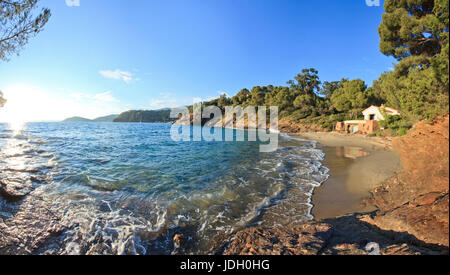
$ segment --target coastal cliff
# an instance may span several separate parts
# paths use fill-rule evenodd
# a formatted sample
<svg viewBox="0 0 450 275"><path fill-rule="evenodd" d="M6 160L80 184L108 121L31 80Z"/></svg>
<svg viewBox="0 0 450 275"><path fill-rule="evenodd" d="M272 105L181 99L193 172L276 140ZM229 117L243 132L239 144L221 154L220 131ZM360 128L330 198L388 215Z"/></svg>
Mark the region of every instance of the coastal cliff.
<svg viewBox="0 0 450 275"><path fill-rule="evenodd" d="M404 170L394 177L385 182L378 188L373 191L371 201L379 210L373 218L367 221L383 229L410 233L422 242L448 246L449 242L449 115L437 119L431 123L422 122L417 125L413 131L406 136L393 141L393 146L400 156Z"/></svg>
<svg viewBox="0 0 450 275"><path fill-rule="evenodd" d="M291 118L290 117L286 117L279 120L279 130L282 132L288 133L313 132L329 132L327 131L329 130L324 128L319 125L311 123L303 123L297 122Z"/></svg>
<svg viewBox="0 0 450 275"><path fill-rule="evenodd" d="M151 110L147 111L139 110L133 110L122 113L115 118L112 122L121 123L125 123L129 122L136 123L156 123L160 122L163 123L174 122L170 117L171 109L162 109L160 110Z"/></svg>
<svg viewBox="0 0 450 275"><path fill-rule="evenodd" d="M300 225L268 229L259 227L245 229L234 235L228 243L224 245L222 253L228 255L257 255L364 254L405 254L409 255L424 254L448 254L449 238L449 136L449 115L438 118L431 123L421 122L407 135L393 140L393 147L399 154L404 168L402 172L389 179L373 191L368 202L376 206L377 210L371 213L360 214L356 213L341 217L310 222Z"/></svg>
<svg viewBox="0 0 450 275"><path fill-rule="evenodd" d="M295 122L291 117L280 118L278 127L279 131L286 133L313 132L327 132L328 130L318 125L310 123L305 123ZM243 119L234 119L234 126L238 129L248 129L249 124L247 115ZM190 119L182 118L174 122L174 124L183 125L193 125L193 118L191 114ZM204 125L211 119L202 119L201 124ZM225 124L225 116L222 120L222 128ZM270 128L270 123L267 123L267 128Z"/></svg>

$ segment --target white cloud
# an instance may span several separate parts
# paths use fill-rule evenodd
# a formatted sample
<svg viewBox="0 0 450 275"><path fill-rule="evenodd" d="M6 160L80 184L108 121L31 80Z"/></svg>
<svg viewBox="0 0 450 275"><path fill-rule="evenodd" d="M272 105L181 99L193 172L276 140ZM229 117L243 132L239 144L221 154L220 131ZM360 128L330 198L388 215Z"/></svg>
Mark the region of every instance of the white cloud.
<svg viewBox="0 0 450 275"><path fill-rule="evenodd" d="M201 98L197 97L195 98L193 98L193 103L195 104L204 102L205 101Z"/></svg>
<svg viewBox="0 0 450 275"><path fill-rule="evenodd" d="M200 97L189 98L185 97L180 97L176 96L172 93L169 92L159 93L159 98L150 100L150 106L149 104L150 109L176 108L188 106L197 103L205 102L213 100L218 98L218 96L208 96L204 98ZM224 94L223 92L219 92L219 94Z"/></svg>
<svg viewBox="0 0 450 275"><path fill-rule="evenodd" d="M121 80L127 83L129 83L135 80L140 80L138 79L134 79L132 73L126 71L122 71L118 69L113 71L109 70L104 70L99 72L103 77L111 79Z"/></svg>
<svg viewBox="0 0 450 275"><path fill-rule="evenodd" d="M183 107L194 104L191 100L187 99L179 99L173 98L171 99L153 99L150 101L149 108L153 110L157 109L170 108L178 108Z"/></svg>
<svg viewBox="0 0 450 275"><path fill-rule="evenodd" d="M80 93L73 93L69 94L70 97L79 101L82 100L95 100L103 102L118 102L120 101L117 99L112 95L111 91L107 91L105 92L93 95L86 94Z"/></svg>
<svg viewBox="0 0 450 275"><path fill-rule="evenodd" d="M66 5L69 7L79 7L80 5L80 0L65 0Z"/></svg>
<svg viewBox="0 0 450 275"><path fill-rule="evenodd" d="M216 99L220 97L217 96L208 96L204 98L198 97L193 98L192 101L195 103L208 102Z"/></svg>
<svg viewBox="0 0 450 275"><path fill-rule="evenodd" d="M118 102L118 100L112 95L110 91L106 91L106 92L98 94L96 94L93 98L93 99L105 102Z"/></svg>
<svg viewBox="0 0 450 275"><path fill-rule="evenodd" d="M177 100L173 99L166 100L154 99L152 100L151 100L149 105L150 109L154 109L171 108L175 108L180 106L177 104Z"/></svg>
<svg viewBox="0 0 450 275"><path fill-rule="evenodd" d="M188 106L194 104L192 103L196 103L196 99L188 98L180 98L169 92L164 92L166 93L161 93L159 94L159 98L150 100L149 108L155 110L153 109L174 108L178 108Z"/></svg>
<svg viewBox="0 0 450 275"><path fill-rule="evenodd" d="M68 97L74 98L72 99L80 100L85 99L87 95L79 93L72 93L68 95L70 96Z"/></svg>
<svg viewBox="0 0 450 275"><path fill-rule="evenodd" d="M219 96L225 95L226 97L230 97L226 92L222 91L218 91Z"/></svg>

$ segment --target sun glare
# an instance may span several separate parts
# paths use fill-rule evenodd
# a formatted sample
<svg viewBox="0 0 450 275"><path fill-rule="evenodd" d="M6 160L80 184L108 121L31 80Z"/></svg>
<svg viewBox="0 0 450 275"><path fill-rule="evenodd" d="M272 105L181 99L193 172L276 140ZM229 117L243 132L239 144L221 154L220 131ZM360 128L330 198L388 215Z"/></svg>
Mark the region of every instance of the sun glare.
<svg viewBox="0 0 450 275"><path fill-rule="evenodd" d="M33 105L36 105L40 103L34 95L35 92L30 88L24 85L17 85L19 86L10 87L4 90L4 96L7 101L4 107L0 109L0 122L7 122L11 130L18 131L23 127L25 121L27 121L27 116L31 114L37 115L34 111Z"/></svg>
<svg viewBox="0 0 450 275"><path fill-rule="evenodd" d="M57 109L68 109L66 104L62 104L54 99L47 93L36 87L22 84L11 86L4 89L4 96L7 101L4 107L0 109L0 122L5 122L11 125L15 130L19 130L23 127L25 122L29 122L46 120L50 120Z"/></svg>
<svg viewBox="0 0 450 275"><path fill-rule="evenodd" d="M120 113L120 107L118 102L111 102L109 98L102 94L102 97L82 99L75 99L69 95L66 91L46 89L23 84L19 84L2 89L4 97L7 101L4 107L0 109L0 122L12 123L17 128L25 122L60 121L73 116L81 116L89 118L99 117L107 114Z"/></svg>
<svg viewBox="0 0 450 275"><path fill-rule="evenodd" d="M13 135L20 135L25 128L25 122L18 120L14 120L16 121L8 121L8 127L13 133Z"/></svg>

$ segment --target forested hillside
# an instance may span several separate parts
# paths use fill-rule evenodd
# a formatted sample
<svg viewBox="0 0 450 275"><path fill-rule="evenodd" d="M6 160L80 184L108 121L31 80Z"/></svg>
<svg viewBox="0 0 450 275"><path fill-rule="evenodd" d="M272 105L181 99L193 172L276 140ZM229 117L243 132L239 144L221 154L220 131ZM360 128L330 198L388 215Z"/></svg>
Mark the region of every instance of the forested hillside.
<svg viewBox="0 0 450 275"><path fill-rule="evenodd" d="M119 115L114 121L115 122L140 122L147 123L162 122L164 123L173 121L173 119L170 119L170 112L172 112L168 109L164 109L162 110L142 111L138 110L134 110L125 112Z"/></svg>
<svg viewBox="0 0 450 275"><path fill-rule="evenodd" d="M322 81L317 70L311 68L302 70L293 80L288 81L286 86L259 86L239 91L236 96L230 98L224 95L217 99L203 103L203 107L214 105L224 110L224 106L279 106L280 116L294 122L317 125L325 129L331 130L337 121L361 118L361 111L370 106L383 104L401 111L402 116L389 118L384 124L391 134L404 134L415 123L422 119L432 119L449 111L449 46L448 41L449 21L449 0L432 0L410 1L387 0L384 7L386 11L379 29L381 53L395 57L398 62L394 70L385 72L370 87L361 79L343 79L335 81Z"/></svg>

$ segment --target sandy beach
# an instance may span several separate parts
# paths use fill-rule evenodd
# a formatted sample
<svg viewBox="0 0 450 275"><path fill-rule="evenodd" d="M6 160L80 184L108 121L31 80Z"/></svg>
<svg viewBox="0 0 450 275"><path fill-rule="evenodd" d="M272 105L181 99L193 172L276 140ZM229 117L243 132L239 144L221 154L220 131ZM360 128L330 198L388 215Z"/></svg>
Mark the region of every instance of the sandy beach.
<svg viewBox="0 0 450 275"><path fill-rule="evenodd" d="M330 169L330 178L320 187L315 190L312 201L314 205L312 212L316 220L337 217L351 213L358 212L367 212L375 209L371 206L366 206L362 203L364 199L368 197L370 191L377 187L384 181L394 175L402 169L399 156L391 147L390 141L384 139L359 135L351 135L351 136L335 133L301 133L300 137L315 140L319 142L319 146L324 152L326 156L323 164Z"/></svg>

